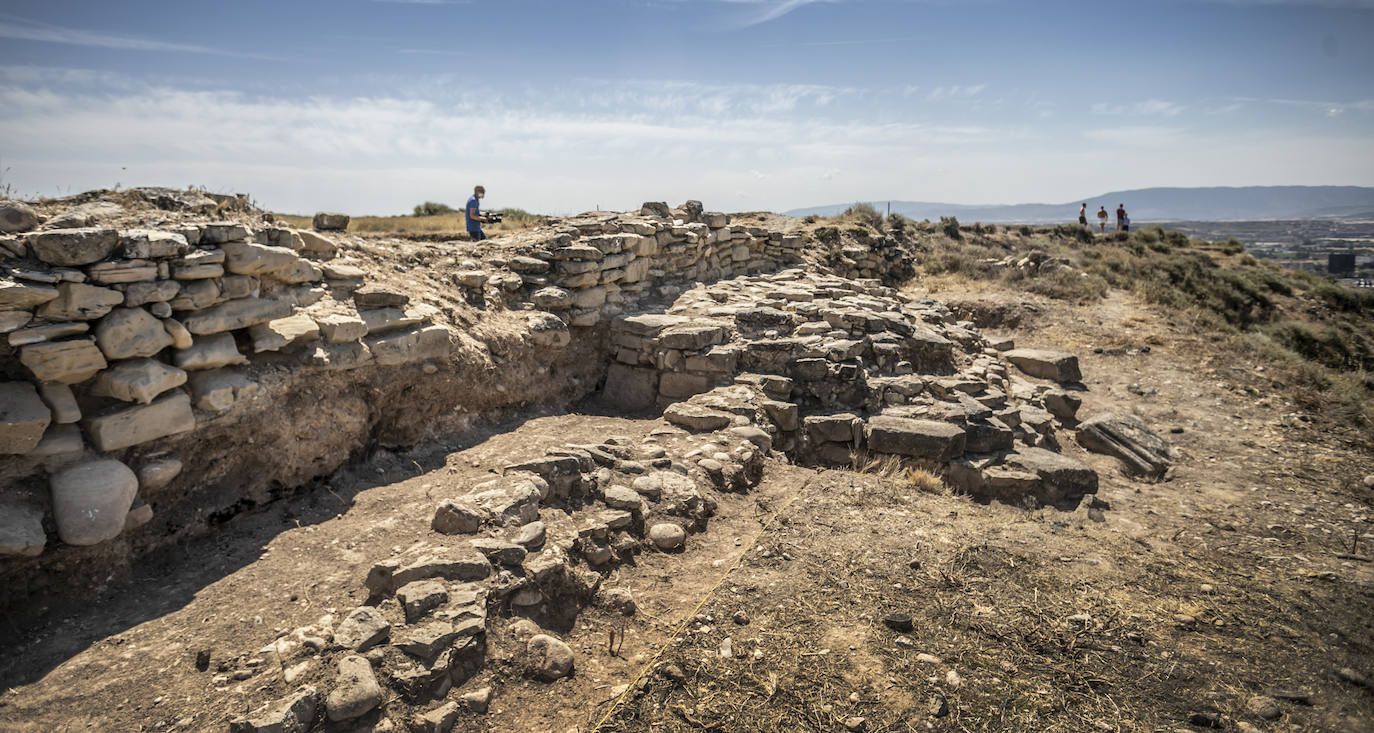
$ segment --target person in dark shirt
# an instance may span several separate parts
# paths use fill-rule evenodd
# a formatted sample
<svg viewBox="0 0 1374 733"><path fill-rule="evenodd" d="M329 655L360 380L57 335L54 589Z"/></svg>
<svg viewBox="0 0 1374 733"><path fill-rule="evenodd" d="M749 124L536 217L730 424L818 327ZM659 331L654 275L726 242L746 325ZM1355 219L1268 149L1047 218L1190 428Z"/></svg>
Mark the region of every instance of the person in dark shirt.
<svg viewBox="0 0 1374 733"><path fill-rule="evenodd" d="M1079 222L1081 226L1087 227L1088 223L1086 212L1086 203L1083 203L1080 208L1079 217Z"/></svg>
<svg viewBox="0 0 1374 733"><path fill-rule="evenodd" d="M472 241L483 241L486 237L480 224L490 221L480 213L480 199L484 198L485 190L483 186L479 185L474 188L474 193L469 199L465 208L466 229Z"/></svg>
<svg viewBox="0 0 1374 733"><path fill-rule="evenodd" d="M1124 208L1124 204L1119 203L1118 208L1116 211L1117 227L1117 231L1124 231L1123 227L1126 216L1126 212Z"/></svg>

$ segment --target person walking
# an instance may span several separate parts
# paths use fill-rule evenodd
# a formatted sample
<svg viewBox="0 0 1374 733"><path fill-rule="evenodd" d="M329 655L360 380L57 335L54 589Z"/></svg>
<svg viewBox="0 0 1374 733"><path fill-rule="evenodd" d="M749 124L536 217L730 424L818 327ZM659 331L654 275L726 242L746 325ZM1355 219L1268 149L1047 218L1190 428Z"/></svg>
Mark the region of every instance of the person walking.
<svg viewBox="0 0 1374 733"><path fill-rule="evenodd" d="M1126 219L1126 212L1124 208L1124 204L1119 203L1118 208L1116 211L1117 227L1117 231L1123 231L1124 223Z"/></svg>
<svg viewBox="0 0 1374 733"><path fill-rule="evenodd" d="M483 216L480 211L480 200L485 196L485 190L483 186L479 185L474 188L474 193L469 199L465 208L466 229L472 241L480 241L485 240L486 236L482 229L482 223L490 221L487 217Z"/></svg>
<svg viewBox="0 0 1374 733"><path fill-rule="evenodd" d="M1079 221L1080 225L1086 228L1088 224L1088 221L1086 215L1086 203L1083 203L1080 208L1079 217Z"/></svg>
<svg viewBox="0 0 1374 733"><path fill-rule="evenodd" d="M1100 233L1105 234L1105 228L1108 216L1108 214L1105 209L1105 206L1101 206L1097 215L1099 222Z"/></svg>
<svg viewBox="0 0 1374 733"><path fill-rule="evenodd" d="M1121 227L1121 231L1129 233L1130 229L1130 221L1129 217L1122 208Z"/></svg>

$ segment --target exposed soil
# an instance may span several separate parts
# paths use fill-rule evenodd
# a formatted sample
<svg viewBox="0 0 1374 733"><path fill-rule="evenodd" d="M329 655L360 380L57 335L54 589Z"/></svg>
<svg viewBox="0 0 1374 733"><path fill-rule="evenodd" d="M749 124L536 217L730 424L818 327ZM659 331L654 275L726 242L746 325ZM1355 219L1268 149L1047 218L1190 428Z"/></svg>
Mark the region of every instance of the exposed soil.
<svg viewBox="0 0 1374 733"><path fill-rule="evenodd" d="M936 297L984 302L975 312L1019 314L1018 346L1053 345L1079 353L1087 388L1080 416L1110 410L1135 412L1181 449L1181 462L1163 484L1124 478L1113 461L1064 441L1065 453L1095 467L1103 478L1098 500L1071 511L976 503L962 496L923 493L897 478L843 471L814 472L770 460L762 484L746 495L727 495L704 533L692 535L683 554L646 553L607 576L603 586L630 588L640 609L633 618L591 607L560 633L576 652L576 674L553 684L525 680L505 653L508 619L490 622L487 665L449 697L488 684L496 690L489 714L463 713L459 730L845 730L1127 730L1194 729L1189 716L1211 716L1227 730L1245 723L1267 730L1367 730L1374 727L1374 693L1342 667L1368 679L1374 670L1372 490L1361 483L1374 463L1347 435L1315 432L1256 365L1239 363L1189 328L1115 293L1103 303L1083 308L996 290L929 281ZM426 536L434 505L513 461L534 458L550 441L646 436L660 421L573 414L523 417L460 445L431 444L342 471L318 491L234 518L214 537L188 542L141 564L136 578L98 591L80 608L53 608L37 629L7 625L0 665L0 730L224 730L228 720L290 689L275 669L216 686L217 664L253 653L289 629L364 602L362 579L371 563ZM1248 700L1283 691L1277 722L1247 712ZM911 631L889 629L884 616L910 614ZM196 652L212 649L209 670L195 668ZM325 687L333 670L314 670Z"/></svg>

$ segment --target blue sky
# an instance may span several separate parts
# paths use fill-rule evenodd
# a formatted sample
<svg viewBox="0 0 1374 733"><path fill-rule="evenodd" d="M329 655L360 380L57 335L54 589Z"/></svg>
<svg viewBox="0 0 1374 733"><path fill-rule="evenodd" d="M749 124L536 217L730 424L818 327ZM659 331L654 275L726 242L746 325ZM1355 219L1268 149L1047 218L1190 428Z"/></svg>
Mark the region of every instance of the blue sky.
<svg viewBox="0 0 1374 733"><path fill-rule="evenodd" d="M1032 0L467 0L298 0L214 2L7 0L0 12L0 180L20 196L49 196L114 185L200 185L216 191L251 193L265 208L299 212L399 213L426 199L460 203L474 182L486 184L489 204L558 213L698 198L717 210L774 209L859 200L905 199L965 203L1063 202L1110 190L1155 186L1325 184L1374 185L1374 0L1202 0L1143 2Z"/></svg>

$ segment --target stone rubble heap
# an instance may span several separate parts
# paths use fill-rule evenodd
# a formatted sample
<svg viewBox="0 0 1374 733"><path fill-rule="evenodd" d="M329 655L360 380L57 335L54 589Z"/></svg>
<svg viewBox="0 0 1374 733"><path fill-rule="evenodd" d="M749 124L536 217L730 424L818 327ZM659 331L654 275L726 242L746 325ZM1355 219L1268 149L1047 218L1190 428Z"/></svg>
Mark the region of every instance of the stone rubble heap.
<svg viewBox="0 0 1374 733"><path fill-rule="evenodd" d="M912 297L871 280L851 280L794 268L777 273L722 281L685 292L665 313L621 317L612 324L611 347L614 360L607 377L606 396L625 409L664 407L667 420L690 429L710 429L726 424L742 403L729 385L757 386L762 398L754 406L768 414L775 448L809 463L851 466L857 454L893 455L924 461L947 473L952 484L970 493L1022 503L1052 503L1097 491L1097 476L1089 467L1058 453L1057 430L1075 425L1080 377L1076 356L1059 352L1013 349L1010 341L991 342L934 300Z"/></svg>

